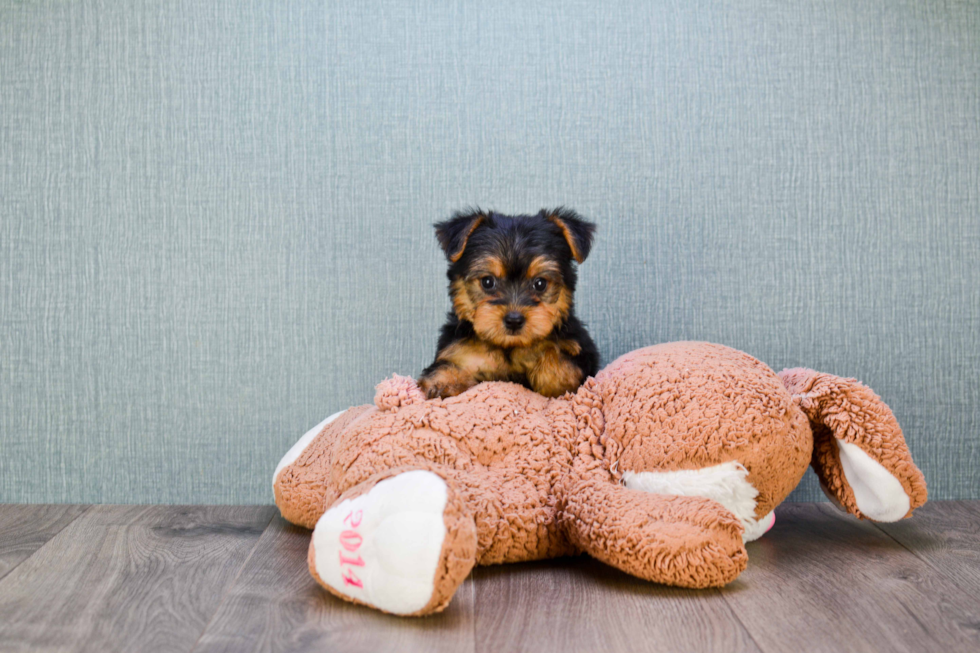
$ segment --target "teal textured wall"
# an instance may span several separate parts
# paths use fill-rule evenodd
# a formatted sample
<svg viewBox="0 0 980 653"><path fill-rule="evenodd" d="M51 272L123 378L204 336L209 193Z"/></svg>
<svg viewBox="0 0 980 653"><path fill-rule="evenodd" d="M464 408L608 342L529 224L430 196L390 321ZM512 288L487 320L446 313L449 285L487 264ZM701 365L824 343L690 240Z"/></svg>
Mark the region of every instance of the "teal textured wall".
<svg viewBox="0 0 980 653"><path fill-rule="evenodd" d="M894 408L935 498L980 497L980 3L873 0L813 2L245 2L13 2L5 0L0 12L0 501L257 503L270 501L270 475L278 459L306 429L337 409L371 400L374 384L392 372L415 374L430 361L446 308L444 266L429 224L470 203L511 213L567 204L601 225L593 257L582 267L578 302L606 362L635 347L678 339L702 339L737 346L777 368L801 365L862 379ZM811 476L794 498L821 497Z"/></svg>

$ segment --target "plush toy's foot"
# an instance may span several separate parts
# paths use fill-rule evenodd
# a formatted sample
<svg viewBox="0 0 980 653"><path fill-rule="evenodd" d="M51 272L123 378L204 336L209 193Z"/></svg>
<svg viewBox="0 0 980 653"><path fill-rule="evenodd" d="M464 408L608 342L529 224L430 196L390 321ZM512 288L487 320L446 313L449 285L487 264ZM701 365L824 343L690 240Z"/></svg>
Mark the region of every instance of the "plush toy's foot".
<svg viewBox="0 0 980 653"><path fill-rule="evenodd" d="M317 521L310 548L309 560L311 572L319 583L341 598L399 615L422 615L442 610L448 603L457 587L468 574L476 559L476 530L472 516L465 510L460 498L441 476L429 471L413 470L373 483L369 482L355 488L353 497L340 500Z"/></svg>
<svg viewBox="0 0 980 653"><path fill-rule="evenodd" d="M735 579L746 567L748 558L742 537L745 529L738 517L716 500L698 496L668 495L632 489L604 480L586 479L568 487L564 499L564 510L560 517L572 542L590 555L625 572L651 581L688 588L722 587Z"/></svg>
<svg viewBox="0 0 980 653"><path fill-rule="evenodd" d="M754 541L760 538L774 526L775 520L775 515L773 510L766 515L753 523L745 525L745 531L743 535L743 542L746 543Z"/></svg>
<svg viewBox="0 0 980 653"><path fill-rule="evenodd" d="M623 484L628 488L655 494L687 496L699 496L719 503L739 520L744 528L742 539L744 544L762 537L774 524L775 516L772 511L760 518L756 517L758 491L747 481L748 471L740 462L735 460L698 469L638 472L624 471L622 478Z"/></svg>

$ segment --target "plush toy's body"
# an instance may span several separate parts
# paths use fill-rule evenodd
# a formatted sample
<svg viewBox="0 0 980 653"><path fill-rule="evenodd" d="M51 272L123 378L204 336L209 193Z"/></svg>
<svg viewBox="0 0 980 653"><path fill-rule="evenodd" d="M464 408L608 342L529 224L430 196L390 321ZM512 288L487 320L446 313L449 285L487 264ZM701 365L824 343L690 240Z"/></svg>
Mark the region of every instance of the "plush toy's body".
<svg viewBox="0 0 980 653"><path fill-rule="evenodd" d="M313 428L282 460L273 479L276 502L286 520L315 530L308 555L311 572L322 585L342 598L397 614L423 615L443 609L473 565L523 561L584 552L622 570L648 580L687 587L721 586L735 579L748 563L744 542L760 537L772 524L774 510L812 464L830 498L853 515L884 521L901 519L926 500L925 481L913 462L891 410L869 389L853 380L801 369L776 374L751 356L722 346L703 343L674 343L637 350L621 357L571 395L551 400L511 383L483 383L454 398L427 400L411 379L397 377L379 385L376 405L352 408Z"/></svg>

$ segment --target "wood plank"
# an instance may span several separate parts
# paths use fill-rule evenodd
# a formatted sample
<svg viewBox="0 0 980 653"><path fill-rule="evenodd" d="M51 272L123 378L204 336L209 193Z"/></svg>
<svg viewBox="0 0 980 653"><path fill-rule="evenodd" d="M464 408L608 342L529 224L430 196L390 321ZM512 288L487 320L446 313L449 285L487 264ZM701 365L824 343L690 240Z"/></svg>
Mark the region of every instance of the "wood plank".
<svg viewBox="0 0 980 653"><path fill-rule="evenodd" d="M980 596L980 501L943 501L928 503L915 511L911 518L896 523L875 525L903 545L945 578L972 596Z"/></svg>
<svg viewBox="0 0 980 653"><path fill-rule="evenodd" d="M564 653L579 651L621 651L633 653L639 650L689 651L758 651L745 628L740 624L718 590L689 590L658 585L633 577L585 556L530 563L479 568L474 574L477 583L476 638L478 651L560 651Z"/></svg>
<svg viewBox="0 0 980 653"><path fill-rule="evenodd" d="M796 649L831 651L980 651L980 604L870 523L858 521L835 510L830 504L786 504L777 509L776 526L752 547L748 569L723 595L762 650L775 652Z"/></svg>
<svg viewBox="0 0 980 653"><path fill-rule="evenodd" d="M242 650L272 652L321 650L374 652L381 651L473 651L473 583L468 578L459 589L449 607L441 614L419 619L395 617L361 606L352 605L330 595L317 585L308 571L307 554L311 534L308 530L296 527L277 516L263 535L237 581L195 648L195 653L211 653Z"/></svg>
<svg viewBox="0 0 980 653"><path fill-rule="evenodd" d="M93 506L3 579L0 583L0 637L4 651L187 651L191 649L274 513L273 507L235 507Z"/></svg>
<svg viewBox="0 0 980 653"><path fill-rule="evenodd" d="M66 504L1 504L0 509L0 580L12 570L79 516L87 510L89 506Z"/></svg>

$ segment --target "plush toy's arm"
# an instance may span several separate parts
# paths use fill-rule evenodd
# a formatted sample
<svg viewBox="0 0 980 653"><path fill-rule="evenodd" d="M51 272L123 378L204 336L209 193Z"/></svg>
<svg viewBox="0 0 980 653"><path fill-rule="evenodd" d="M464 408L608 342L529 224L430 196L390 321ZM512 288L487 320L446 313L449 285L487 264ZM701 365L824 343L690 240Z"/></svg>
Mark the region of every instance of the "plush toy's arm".
<svg viewBox="0 0 980 653"><path fill-rule="evenodd" d="M336 498L338 492L331 486L330 468L333 446L338 437L349 425L368 413L370 406L359 406L332 415L306 433L286 454L277 466L273 476L273 489L275 502L284 518L294 524L312 529L319 518Z"/></svg>
<svg viewBox="0 0 980 653"><path fill-rule="evenodd" d="M814 446L811 464L818 476L825 492L838 506L855 516L885 522L896 521L910 515L915 508L925 503L927 495L925 480L920 470L914 464L898 423L890 409L871 389L855 380L802 368L783 370L779 376L798 404L810 420L814 438Z"/></svg>
<svg viewBox="0 0 980 653"><path fill-rule="evenodd" d="M611 481L590 479L567 484L561 518L571 542L592 556L635 576L656 582L685 587L698 588L723 586L736 578L747 565L747 556L742 539L743 528L737 518L718 503L705 498L661 495L628 489Z"/></svg>
<svg viewBox="0 0 980 653"><path fill-rule="evenodd" d="M306 433L286 454L279 463L273 475L273 490L276 504L284 518L295 524L312 529L320 517L337 497L337 490L331 486L330 467L333 447L348 427L357 420L372 413L369 406L360 406L333 414ZM380 411L389 411L425 401L424 395L411 378L394 375L376 386L375 405Z"/></svg>

